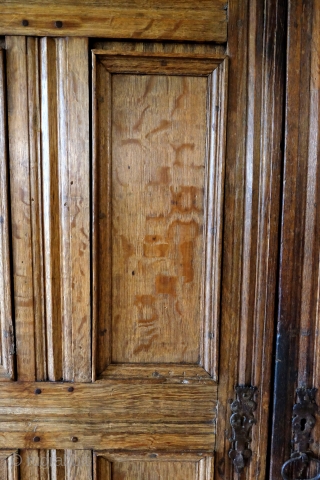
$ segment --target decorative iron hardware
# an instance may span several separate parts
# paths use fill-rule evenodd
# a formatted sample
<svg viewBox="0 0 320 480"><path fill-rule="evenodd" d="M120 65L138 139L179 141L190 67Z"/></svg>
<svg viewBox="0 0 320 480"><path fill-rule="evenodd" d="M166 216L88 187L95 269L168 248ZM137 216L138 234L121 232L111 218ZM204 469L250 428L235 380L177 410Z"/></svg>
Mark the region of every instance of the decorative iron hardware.
<svg viewBox="0 0 320 480"><path fill-rule="evenodd" d="M251 440L251 433L252 427L256 422L253 413L257 407L257 403L252 399L258 389L256 387L248 386L237 386L235 389L237 395L237 399L232 402L231 409L233 413L230 418L230 422L232 429L232 438L229 439L232 443L232 447L229 452L229 456L233 461L237 473L241 473L243 470L247 461L251 458L252 452L249 446Z"/></svg>
<svg viewBox="0 0 320 480"><path fill-rule="evenodd" d="M318 407L315 401L316 388L307 389L305 388L298 388L296 391L298 398L298 402L293 407L292 427L293 431L293 439L292 444L295 449L291 456L291 458L284 463L281 470L281 475L284 480L291 480L286 471L291 467L296 469L296 478L306 480L304 475L308 466L312 462L316 462L320 467L320 460L312 456L312 453L309 449L309 445L314 441L311 438L311 432L315 424L316 420L315 416L318 411ZM319 474L309 480L320 480L320 472Z"/></svg>

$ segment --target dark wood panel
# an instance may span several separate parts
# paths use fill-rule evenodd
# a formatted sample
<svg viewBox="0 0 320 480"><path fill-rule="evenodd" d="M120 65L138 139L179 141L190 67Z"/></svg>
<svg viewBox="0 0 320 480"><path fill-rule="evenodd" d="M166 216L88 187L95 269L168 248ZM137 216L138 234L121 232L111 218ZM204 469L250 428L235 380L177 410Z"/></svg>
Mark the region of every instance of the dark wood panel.
<svg viewBox="0 0 320 480"><path fill-rule="evenodd" d="M319 118L320 98L319 94L320 78L320 34L320 13L318 1L289 1L287 46L287 90L286 109L283 208L281 227L281 257L279 291L278 330L276 352L276 365L272 445L272 457L270 479L279 476L282 464L290 458L292 431L291 421L293 404L297 401L295 393L297 387L319 388L319 368L320 274L319 262L320 248L320 165ZM317 419L315 430L311 433L315 441L310 446L315 455L320 456L320 427ZM307 478L311 478L316 474L310 470L303 473ZM320 404L319 392L315 400Z"/></svg>

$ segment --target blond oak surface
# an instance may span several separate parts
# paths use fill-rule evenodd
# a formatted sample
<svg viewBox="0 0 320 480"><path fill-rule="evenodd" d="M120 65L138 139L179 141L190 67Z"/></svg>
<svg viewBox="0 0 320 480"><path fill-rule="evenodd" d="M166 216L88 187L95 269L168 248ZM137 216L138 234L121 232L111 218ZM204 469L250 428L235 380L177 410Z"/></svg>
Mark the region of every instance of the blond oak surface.
<svg viewBox="0 0 320 480"><path fill-rule="evenodd" d="M156 0L146 2L145 0L130 1L114 0L108 2L84 0L78 1L35 1L25 2L2 0L0 4L1 15L0 34L54 36L76 36L108 38L155 39L161 40L226 42L227 36L227 14L225 0L203 0L196 2L189 0L162 1ZM28 22L27 26L22 25L23 20ZM56 21L61 22L57 28Z"/></svg>

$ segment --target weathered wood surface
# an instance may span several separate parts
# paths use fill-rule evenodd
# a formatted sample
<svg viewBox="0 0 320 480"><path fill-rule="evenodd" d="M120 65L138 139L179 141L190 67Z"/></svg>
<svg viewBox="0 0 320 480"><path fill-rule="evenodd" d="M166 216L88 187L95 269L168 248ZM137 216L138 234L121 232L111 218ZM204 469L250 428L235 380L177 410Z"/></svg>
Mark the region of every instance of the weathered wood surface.
<svg viewBox="0 0 320 480"><path fill-rule="evenodd" d="M293 404L297 401L295 393L297 387L319 388L320 365L319 361L320 341L320 266L319 262L320 248L320 144L319 137L320 93L320 10L318 1L289 1L289 8L287 42L288 47L287 58L286 108L283 207L281 227L281 256L279 290L278 329L276 351L275 386L270 479L277 478L280 474L282 464L291 457L291 449L292 428L291 421ZM309 446L317 457L320 453L320 426L318 417L312 435L314 442ZM312 478L316 473L310 469L304 473L305 478ZM320 406L319 391L315 399Z"/></svg>
<svg viewBox="0 0 320 480"><path fill-rule="evenodd" d="M196 2L192 0L154 0L150 1L140 0L131 1L113 0L106 2L89 0L73 1L58 0L54 1L34 1L24 2L12 0L1 0L0 5L1 12L0 35L64 36L112 38L123 38L159 40L226 42L227 38L227 13L225 0L203 0Z"/></svg>
<svg viewBox="0 0 320 480"><path fill-rule="evenodd" d="M179 385L165 385L160 382L152 384L105 381L92 384L71 384L52 382L23 382L2 384L0 399L0 447L33 448L47 449L51 448L100 449L163 450L201 450L212 451L214 439L216 408L216 385L210 380L187 385L183 382ZM39 441L35 442L34 437L40 437ZM70 387L75 390L69 392Z"/></svg>

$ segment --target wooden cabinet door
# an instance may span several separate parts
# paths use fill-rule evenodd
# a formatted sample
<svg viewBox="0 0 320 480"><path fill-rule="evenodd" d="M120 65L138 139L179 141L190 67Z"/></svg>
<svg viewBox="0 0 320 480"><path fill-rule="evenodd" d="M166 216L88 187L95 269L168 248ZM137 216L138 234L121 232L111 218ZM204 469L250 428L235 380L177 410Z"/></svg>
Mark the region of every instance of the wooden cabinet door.
<svg viewBox="0 0 320 480"><path fill-rule="evenodd" d="M56 9L45 1L21 13L8 1L4 17L5 41L1 59L2 116L0 121L2 149L0 257L2 360L0 399L1 464L4 478L127 480L229 479L238 477L229 454L230 447L244 457L246 479L265 479L266 467L278 239L283 81L283 10L277 1L267 2L264 9L256 2L229 1L227 38L227 12L223 1L197 3L183 2L161 8L155 0L151 5L121 6L76 10L73 18L63 1ZM236 385L257 386L255 421L251 440L238 441L230 425Z"/></svg>

